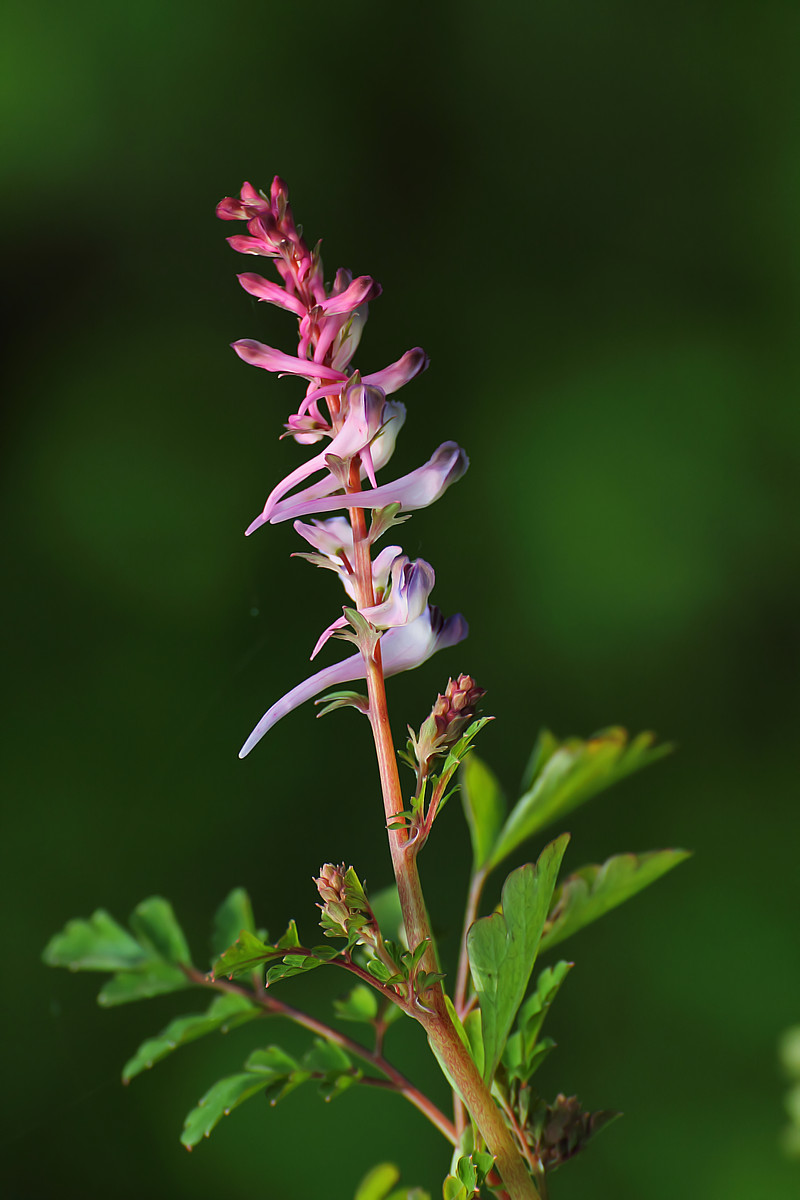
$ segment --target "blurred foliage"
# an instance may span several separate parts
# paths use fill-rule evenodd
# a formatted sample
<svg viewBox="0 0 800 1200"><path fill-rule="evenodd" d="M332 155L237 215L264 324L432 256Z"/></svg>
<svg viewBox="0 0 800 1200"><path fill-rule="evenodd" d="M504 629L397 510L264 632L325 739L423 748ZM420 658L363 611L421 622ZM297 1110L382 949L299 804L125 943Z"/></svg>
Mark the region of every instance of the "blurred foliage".
<svg viewBox="0 0 800 1200"><path fill-rule="evenodd" d="M340 597L287 555L296 548L289 529L240 536L292 452L276 439L293 385L244 368L226 347L235 337L283 338L284 324L242 295L213 205L242 182L283 174L310 237L324 236L325 263L371 273L383 283L358 359L368 370L421 343L433 365L404 395L410 412L397 463L408 470L447 436L467 446L473 466L456 490L404 527L404 546L436 565L438 603L469 616L471 640L390 686L396 733L422 720L447 675L468 669L489 692L495 721L484 749L510 794L535 728L654 727L680 747L668 765L624 783L613 802L585 808L566 866L660 844L691 846L694 862L588 936L549 1030L562 1045L554 1083L628 1115L557 1180L557 1199L664 1200L684 1191L711 1200L796 1196L799 1168L778 1153L783 1097L773 1046L798 1009L796 740L799 223L797 6L784 0L729 4L539 3L261 7L235 16L211 3L31 5L11 0L2 38L4 323L7 660L3 901L19 971L6 1022L6 1193L15 1200L47 1194L167 1198L298 1194L295 1161L332 1159L343 1128L370 1127L370 1152L430 1190L438 1176L439 1138L397 1102L382 1126L371 1125L372 1101L351 1091L329 1113L300 1091L268 1117L256 1100L191 1157L177 1144L173 1115L206 1088L209 1070L168 1060L136 1090L119 1088L118 1067L153 1030L154 1014L97 1013L88 986L38 965L39 948L72 912L127 912L142 894L169 893L193 942L204 937L209 901L242 881L281 928L320 862L348 857L376 890L390 880L367 732L346 712L318 725L300 711L244 765L235 753L252 721L295 680ZM422 864L444 944L458 933L458 911L448 907L450 839L468 841L450 805ZM350 1200L368 1165L354 1156L326 1192ZM424 1082L424 1046L403 1029L405 1073ZM246 1026L218 1051L223 1074L235 1038L243 1062L255 1045Z"/></svg>

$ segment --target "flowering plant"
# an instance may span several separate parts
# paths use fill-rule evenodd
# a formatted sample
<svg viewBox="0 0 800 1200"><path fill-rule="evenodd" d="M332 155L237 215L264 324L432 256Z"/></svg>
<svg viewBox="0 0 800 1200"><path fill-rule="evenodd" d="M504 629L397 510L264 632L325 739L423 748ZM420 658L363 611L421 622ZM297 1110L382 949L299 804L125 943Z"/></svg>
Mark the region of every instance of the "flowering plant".
<svg viewBox="0 0 800 1200"><path fill-rule="evenodd" d="M217 207L219 218L247 222L247 232L227 239L236 252L274 260L280 283L249 271L238 276L244 291L291 314L297 321L297 353L290 354L247 338L233 344L238 357L253 366L306 380L305 390L283 433L309 454L275 486L246 532L290 519L307 548L300 557L339 576L347 600L316 641L311 658L332 638L351 643L353 652L316 672L271 704L242 745L244 758L281 718L311 698L321 707L319 715L350 706L369 719L375 747L395 884L370 898L353 866L324 864L316 881L324 943L300 935L294 921L275 941L256 925L248 893L237 888L223 901L213 921L214 958L209 971L196 966L170 904L153 896L135 908L128 931L102 910L68 925L45 949L47 963L112 974L98 998L109 1006L190 988L212 994L206 1011L177 1017L159 1034L143 1043L122 1070L126 1082L189 1041L269 1015L285 1018L315 1035L300 1059L273 1045L254 1049L240 1070L215 1083L187 1116L181 1140L190 1149L247 1098L264 1092L273 1103L310 1080L330 1099L357 1085L393 1090L406 1098L445 1137L453 1152L443 1188L446 1200L491 1194L516 1200L546 1197L548 1176L616 1114L584 1111L575 1097L539 1095L532 1078L554 1043L541 1033L545 1017L573 964L562 959L533 974L539 958L668 871L686 856L679 849L617 856L558 879L569 834L559 836L505 879L499 908L481 916L485 882L519 848L622 777L655 761L668 750L646 733L632 739L616 727L584 740L541 732L525 772L520 798L509 810L496 776L473 752L473 741L490 718L477 715L485 693L468 673L451 678L398 757L390 727L385 680L464 640L468 628L461 614L445 618L430 600L436 576L427 561L410 559L399 545L376 546L414 511L438 501L468 468L467 454L452 441L439 446L424 464L392 481L382 480L407 412L395 395L429 364L421 348L410 349L384 369L363 376L352 365L371 303L382 292L375 280L340 269L327 287L318 247L311 251L294 221L285 184L276 176L268 196L248 184ZM473 861L457 963L442 962L431 928L419 873L419 857L442 810L457 790L469 828ZM384 1054L390 1024L404 1018L420 1023L452 1092L452 1114L445 1113ZM351 991L336 1003L335 1019L373 1028L368 1043L287 1004L277 984L323 966L349 974ZM392 1190L400 1176L384 1163L364 1178L357 1200L424 1196L420 1190ZM397 757L411 768L413 784L403 789ZM342 686L365 683L366 694Z"/></svg>

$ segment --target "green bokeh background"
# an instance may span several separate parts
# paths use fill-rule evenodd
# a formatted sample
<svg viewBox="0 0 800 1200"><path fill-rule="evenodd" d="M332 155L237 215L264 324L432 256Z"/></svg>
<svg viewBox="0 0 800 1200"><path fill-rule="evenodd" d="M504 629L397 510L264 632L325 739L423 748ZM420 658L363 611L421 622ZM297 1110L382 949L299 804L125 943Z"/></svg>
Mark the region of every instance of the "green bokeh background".
<svg viewBox="0 0 800 1200"><path fill-rule="evenodd" d="M779 1032L800 1018L797 756L797 496L800 260L799 7L790 0L727 3L537 2L221 6L207 1L127 4L12 4L2 40L4 323L8 337L5 493L7 641L3 903L6 949L5 1194L20 1200L41 1196L349 1200L366 1167L388 1157L436 1196L448 1155L436 1134L398 1100L351 1092L331 1107L300 1092L275 1111L252 1100L190 1156L177 1143L183 1113L255 1043L299 1041L272 1025L190 1047L123 1090L117 1072L136 1045L180 1008L180 997L102 1013L92 1004L98 980L44 969L39 950L65 919L102 905L122 918L146 894L169 895L202 957L210 913L229 887L244 883L272 931L291 915L314 928L313 874L323 860L351 859L375 889L390 878L366 727L346 711L316 725L307 709L294 714L242 765L235 752L261 711L305 672L307 650L341 603L332 581L289 559L295 536L284 527L240 535L296 453L275 437L300 388L243 366L227 347L238 336L291 346L291 321L244 296L234 273L256 266L229 251L213 205L247 178L263 186L280 171L311 240L323 235L327 273L344 264L383 282L357 361L374 370L417 343L431 353L431 369L402 395L410 410L395 462L408 471L448 437L468 447L473 466L457 488L406 526L405 548L435 563L439 605L468 614L471 640L390 685L396 731L421 719L448 674L470 669L488 689L496 718L481 747L512 792L539 724L583 735L611 722L655 730L680 744L675 757L574 816L569 864L676 843L697 851L691 863L569 945L577 964L550 1020L559 1048L542 1073L546 1086L627 1115L552 1181L553 1200L790 1199L800 1192L800 1167L780 1158L783 1083L775 1059ZM456 930L468 839L453 805L422 861L444 946ZM393 1052L414 1078L444 1095L413 1028L396 1033ZM287 983L286 995L323 1013L339 978Z"/></svg>

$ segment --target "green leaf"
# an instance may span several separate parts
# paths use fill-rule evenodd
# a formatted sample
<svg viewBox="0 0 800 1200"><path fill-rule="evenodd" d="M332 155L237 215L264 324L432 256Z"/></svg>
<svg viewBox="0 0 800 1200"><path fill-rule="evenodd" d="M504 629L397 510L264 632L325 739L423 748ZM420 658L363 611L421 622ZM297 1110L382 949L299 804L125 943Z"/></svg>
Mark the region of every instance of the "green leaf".
<svg viewBox="0 0 800 1200"><path fill-rule="evenodd" d="M357 984L345 998L335 999L333 1003L336 1014L339 1019L365 1023L371 1023L377 1019L379 1007L378 996L373 989L363 984Z"/></svg>
<svg viewBox="0 0 800 1200"><path fill-rule="evenodd" d="M153 961L136 971L117 973L105 984L98 995L98 1003L103 1006L114 1006L173 992L194 986L179 967L162 961Z"/></svg>
<svg viewBox="0 0 800 1200"><path fill-rule="evenodd" d="M473 852L473 874L477 873L488 861L505 816L507 806L499 782L488 766L473 753L466 758L461 767L461 792L463 808L469 828Z"/></svg>
<svg viewBox="0 0 800 1200"><path fill-rule="evenodd" d="M481 1009L485 1055L484 1077L489 1081L493 1077L510 1029L524 996L533 969L560 865L569 837L566 833L546 847L536 864L531 863L517 869L508 876L502 891L502 911L477 920L468 931L467 944L472 976Z"/></svg>
<svg viewBox="0 0 800 1200"><path fill-rule="evenodd" d="M196 1107L187 1115L180 1141L189 1149L199 1143L203 1137L208 1137L219 1121L246 1100L264 1089L265 1081L250 1073L241 1073L221 1079L201 1098Z"/></svg>
<svg viewBox="0 0 800 1200"><path fill-rule="evenodd" d="M189 1149L208 1136L221 1119L251 1096L263 1091L277 1081L288 1077L298 1066L297 1062L278 1047L272 1046L265 1049L253 1051L246 1062L244 1071L220 1080L209 1089L186 1118L180 1141Z"/></svg>
<svg viewBox="0 0 800 1200"><path fill-rule="evenodd" d="M294 1069L287 1073L285 1079L277 1080L267 1089L267 1096L273 1106L301 1085L313 1078L317 1081L320 1095L327 1101L335 1099L364 1076L360 1069L355 1069L351 1059L340 1047L324 1039L315 1039L314 1043Z"/></svg>
<svg viewBox="0 0 800 1200"><path fill-rule="evenodd" d="M315 954L302 955L296 954L287 954L282 962L270 968L266 976L266 987L282 979L290 978L298 974L305 973L321 966L326 959Z"/></svg>
<svg viewBox="0 0 800 1200"><path fill-rule="evenodd" d="M235 942L226 949L212 967L212 977L218 979L227 977L231 979L240 974L254 969L262 963L283 955L284 950L266 944L244 927Z"/></svg>
<svg viewBox="0 0 800 1200"><path fill-rule="evenodd" d="M794 1026L785 1030L780 1039L779 1046L779 1058L783 1069L788 1076L800 1080L800 1026Z"/></svg>
<svg viewBox="0 0 800 1200"><path fill-rule="evenodd" d="M321 1038L316 1038L312 1047L304 1056L302 1062L309 1071L327 1074L338 1073L350 1071L353 1066L352 1060L340 1046Z"/></svg>
<svg viewBox="0 0 800 1200"><path fill-rule="evenodd" d="M670 745L653 746L654 734L642 733L630 741L624 728L612 728L599 733L589 740L571 738L553 748L553 735L546 732L541 736L535 752L529 787L514 807L499 834L487 867L490 871L526 840L622 778L658 760L671 751Z"/></svg>
<svg viewBox="0 0 800 1200"><path fill-rule="evenodd" d="M69 921L63 931L53 936L43 952L43 960L47 965L66 967L72 970L108 971L129 970L141 966L150 959L150 954L121 926L104 909L98 909L88 920L76 919Z"/></svg>
<svg viewBox="0 0 800 1200"><path fill-rule="evenodd" d="M374 958L368 961L366 965L367 971L376 979L380 982L385 984L391 979L398 977L396 972L394 975L387 966L380 959Z"/></svg>
<svg viewBox="0 0 800 1200"><path fill-rule="evenodd" d="M298 1061L277 1046L272 1045L267 1047L254 1050L248 1057L244 1065L246 1070L259 1073L266 1076L287 1075L298 1068Z"/></svg>
<svg viewBox="0 0 800 1200"><path fill-rule="evenodd" d="M450 997L444 992L444 999L446 1008L449 1016L461 1042L464 1047L472 1057L472 1048L469 1037L453 1003Z"/></svg>
<svg viewBox="0 0 800 1200"><path fill-rule="evenodd" d="M473 1008L467 1015L463 1023L464 1028L469 1044L470 1053L479 1072L483 1075L485 1062L481 1012L479 1008Z"/></svg>
<svg viewBox="0 0 800 1200"><path fill-rule="evenodd" d="M563 881L558 890L548 919L541 946L543 953L633 896L690 856L687 851L677 849L650 852L642 855L624 854L613 857L601 865L587 865Z"/></svg>
<svg viewBox="0 0 800 1200"><path fill-rule="evenodd" d="M362 1180L355 1195L354 1200L385 1200L391 1190L400 1178L400 1170L392 1163L382 1163L373 1168Z"/></svg>
<svg viewBox="0 0 800 1200"><path fill-rule="evenodd" d="M243 929L256 936L256 930L250 897L245 889L240 887L232 890L217 910L213 920L211 945L214 959L218 959L237 938Z"/></svg>
<svg viewBox="0 0 800 1200"><path fill-rule="evenodd" d="M539 1035L545 1018L563 982L574 964L561 961L540 972L535 989L522 1006L519 1012L516 1031L509 1037L503 1056L503 1060L512 1078L517 1078L527 1082L555 1044L549 1039L539 1042Z"/></svg>
<svg viewBox="0 0 800 1200"><path fill-rule="evenodd" d="M131 1079L167 1056L178 1047L218 1030L225 1031L261 1015L261 1010L245 997L233 994L222 994L214 999L206 1013L185 1015L172 1020L159 1035L143 1042L133 1057L126 1063L122 1073L123 1082L128 1083Z"/></svg>
<svg viewBox="0 0 800 1200"><path fill-rule="evenodd" d="M318 718L329 714L337 709L350 706L355 708L366 715L369 711L369 702L367 697L359 693L344 690L331 692L314 700L316 706L324 705L316 714Z"/></svg>
<svg viewBox="0 0 800 1200"><path fill-rule="evenodd" d="M291 918L285 932L278 940L276 944L276 948L284 951L299 948L302 946L298 933L295 920Z"/></svg>
<svg viewBox="0 0 800 1200"><path fill-rule="evenodd" d="M456 1174L459 1179L467 1190L467 1193L474 1192L478 1184L478 1171L470 1156L462 1156L459 1161L457 1167Z"/></svg>
<svg viewBox="0 0 800 1200"><path fill-rule="evenodd" d="M472 741L483 728L495 718L488 716L477 719L470 724L460 739L449 751L439 774L443 776L452 772L464 759L470 750Z"/></svg>
<svg viewBox="0 0 800 1200"><path fill-rule="evenodd" d="M468 1192L461 1180L457 1177L449 1174L445 1179L443 1185L443 1200L468 1200Z"/></svg>
<svg viewBox="0 0 800 1200"><path fill-rule="evenodd" d="M534 747L523 774L521 785L521 791L525 794L532 786L534 781L549 760L560 746L559 740L549 729L543 728L539 731Z"/></svg>
<svg viewBox="0 0 800 1200"><path fill-rule="evenodd" d="M135 908L130 918L130 926L142 946L155 957L177 964L191 965L191 957L184 933L178 923L170 903L162 897L155 896L144 900Z"/></svg>
<svg viewBox="0 0 800 1200"><path fill-rule="evenodd" d="M401 513L401 505L398 501L381 508L372 510L369 538L369 543L373 544L389 530L394 526L406 522L410 517L411 513Z"/></svg>
<svg viewBox="0 0 800 1200"><path fill-rule="evenodd" d="M455 1167L455 1176L451 1175L449 1179L455 1178L462 1184L465 1191L464 1195L471 1197L476 1193L483 1183L486 1175L494 1165L493 1155L483 1152L473 1151L468 1155L463 1155L459 1157ZM460 1194L453 1189L456 1196Z"/></svg>

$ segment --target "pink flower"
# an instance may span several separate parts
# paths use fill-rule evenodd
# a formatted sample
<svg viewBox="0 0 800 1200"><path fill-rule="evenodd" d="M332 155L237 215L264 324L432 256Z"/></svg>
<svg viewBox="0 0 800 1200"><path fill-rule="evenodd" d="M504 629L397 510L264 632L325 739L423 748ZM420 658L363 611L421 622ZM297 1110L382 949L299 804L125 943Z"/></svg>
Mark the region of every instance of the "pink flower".
<svg viewBox="0 0 800 1200"><path fill-rule="evenodd" d="M268 710L241 750L242 758L278 719L304 701L335 685L365 677L365 660L379 638L384 671L388 675L417 666L439 648L457 643L468 631L461 615L445 621L429 601L435 578L433 568L423 560L411 561L398 546L388 546L371 559L372 543L400 519L398 511L410 512L435 502L468 468L467 454L453 442L443 443L426 464L391 482L378 484L376 475L390 460L407 411L402 403L388 398L428 366L427 354L417 346L381 370L364 376L350 369L367 317L369 303L381 294L381 286L370 276L339 269L329 292L325 287L318 248L311 252L294 221L285 183L276 175L268 197L245 182L238 197L225 197L216 210L222 219L246 221L247 233L227 239L240 252L274 259L280 283L250 271L238 275L242 287L254 297L290 312L298 321L296 353L286 353L253 339L238 339L232 347L244 362L274 373L294 375L307 380L306 393L297 411L288 417L283 434L302 446L324 444L272 489L260 514L245 531L248 535L263 524L291 520L313 550L300 556L337 574L353 604L364 589L356 587L354 534L347 515L304 523L299 517L355 509L390 510L374 514L367 537L374 602L359 610L373 632L358 639L359 653L319 672L297 686ZM328 639L348 623L343 616L327 627L314 648L312 659ZM363 545L357 557L364 572Z"/></svg>
<svg viewBox="0 0 800 1200"><path fill-rule="evenodd" d="M326 449L294 470L274 488L267 500L261 515L266 522L282 497L295 486L319 470L327 470L326 457L331 454L347 461L367 449L382 427L386 405L384 393L379 389L356 384L341 394L345 409L344 417Z"/></svg>
<svg viewBox="0 0 800 1200"><path fill-rule="evenodd" d="M461 613L445 620L436 606L430 606L412 623L388 630L381 639L381 646L384 675L389 676L418 667L438 650L457 644L467 636L469 630ZM268 709L246 740L239 753L239 758L244 758L270 729L283 717L308 700L331 688L366 677L365 661L359 652L316 673L292 689Z"/></svg>
<svg viewBox="0 0 800 1200"><path fill-rule="evenodd" d="M435 581L435 574L432 567L422 559L412 563L401 551L394 558L391 565L391 586L388 596L372 605L357 609L375 629L384 630L413 623L424 612ZM319 638L311 655L312 660L330 637L337 631L347 626L347 618L343 616L332 623ZM376 566L387 551L383 551L372 566Z"/></svg>
<svg viewBox="0 0 800 1200"><path fill-rule="evenodd" d="M350 494L325 494L321 489L326 482L332 492L339 484L333 475L316 487L315 495L309 495L310 489L282 500L274 506L268 521L273 524L313 514L331 512L343 508L375 508L398 502L404 511L413 511L430 505L442 496L449 486L463 476L469 464L467 454L455 442L446 442L441 445L427 463L395 481L368 490ZM268 519L262 513L245 532L251 533Z"/></svg>

